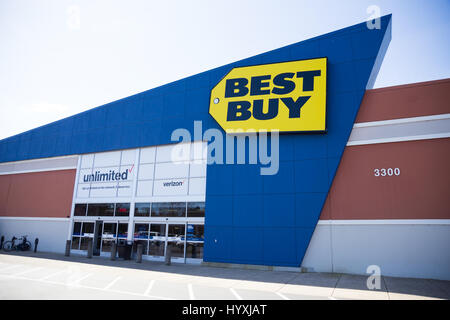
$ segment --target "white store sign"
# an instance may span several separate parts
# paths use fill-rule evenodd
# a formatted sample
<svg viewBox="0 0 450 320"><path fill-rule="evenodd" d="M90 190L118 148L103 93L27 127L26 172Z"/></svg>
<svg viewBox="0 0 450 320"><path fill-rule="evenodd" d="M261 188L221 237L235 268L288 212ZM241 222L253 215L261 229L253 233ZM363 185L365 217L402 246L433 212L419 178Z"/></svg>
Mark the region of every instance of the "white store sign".
<svg viewBox="0 0 450 320"><path fill-rule="evenodd" d="M136 197L136 202L141 198L147 199L154 197L175 197L180 196L187 197L191 195L196 197L205 195L206 183L206 142L195 142L191 143L167 145L135 149L82 155L80 167L78 171L78 184L76 190L77 203L91 199L99 201L103 198L120 198L120 201L126 201L126 198ZM177 154L176 161L171 161L173 154Z"/></svg>

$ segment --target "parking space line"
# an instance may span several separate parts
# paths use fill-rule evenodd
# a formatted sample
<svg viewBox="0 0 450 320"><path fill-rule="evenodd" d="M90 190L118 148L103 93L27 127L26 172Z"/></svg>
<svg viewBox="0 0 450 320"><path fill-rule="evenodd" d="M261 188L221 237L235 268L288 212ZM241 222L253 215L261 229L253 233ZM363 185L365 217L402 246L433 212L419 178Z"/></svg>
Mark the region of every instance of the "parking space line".
<svg viewBox="0 0 450 320"><path fill-rule="evenodd" d="M87 278L92 275L92 273L88 273L88 274L68 284L71 285L79 285L79 282Z"/></svg>
<svg viewBox="0 0 450 320"><path fill-rule="evenodd" d="M232 288L230 288L231 293L239 300L243 300L243 298Z"/></svg>
<svg viewBox="0 0 450 320"><path fill-rule="evenodd" d="M192 284L189 283L187 286L188 286L189 299L191 300L195 300L195 298L193 290Z"/></svg>
<svg viewBox="0 0 450 320"><path fill-rule="evenodd" d="M144 295L148 296L155 282L155 280L151 280L144 294Z"/></svg>
<svg viewBox="0 0 450 320"><path fill-rule="evenodd" d="M290 299L281 293L279 292L275 292L275 294L276 294L282 298L282 299L286 300L290 300Z"/></svg>
<svg viewBox="0 0 450 320"><path fill-rule="evenodd" d="M60 270L60 271L53 273L49 275L43 277L37 280L41 281L44 281L52 277L60 274L65 273L68 271L66 270Z"/></svg>
<svg viewBox="0 0 450 320"><path fill-rule="evenodd" d="M77 285L78 288L82 288L94 290L104 291L121 294L152 298L162 300L173 300L173 298L159 296L149 295L145 295L138 293L119 290L109 289L108 290L96 287L89 286L83 285ZM0 275L2 276L21 280L39 282L51 284L55 285L66 286L66 284L60 282L47 280L33 279L19 276L7 275ZM51 276L58 274L56 273L52 275Z"/></svg>
<svg viewBox="0 0 450 320"><path fill-rule="evenodd" d="M34 268L27 270L17 273L16 273L12 275L17 276L21 275L20 276L25 274L28 273L43 269L43 267L37 267L35 268Z"/></svg>
<svg viewBox="0 0 450 320"><path fill-rule="evenodd" d="M122 278L123 277L118 276L120 277L118 277L111 282L104 288L103 289L103 290L107 290L111 288L114 284Z"/></svg>

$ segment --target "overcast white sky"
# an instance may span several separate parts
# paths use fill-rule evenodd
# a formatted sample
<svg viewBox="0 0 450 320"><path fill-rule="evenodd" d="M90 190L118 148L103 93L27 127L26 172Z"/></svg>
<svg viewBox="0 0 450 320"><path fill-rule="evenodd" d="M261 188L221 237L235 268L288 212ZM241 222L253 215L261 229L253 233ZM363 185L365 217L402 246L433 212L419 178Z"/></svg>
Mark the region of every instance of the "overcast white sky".
<svg viewBox="0 0 450 320"><path fill-rule="evenodd" d="M369 18L367 7L377 5L383 15L393 13L392 40L374 87L381 87L446 78L450 77L450 0L389 0L353 0L271 1L221 0L193 1L109 0L100 1L90 0L0 0L0 139L7 137L115 100L238 60L365 21Z"/></svg>

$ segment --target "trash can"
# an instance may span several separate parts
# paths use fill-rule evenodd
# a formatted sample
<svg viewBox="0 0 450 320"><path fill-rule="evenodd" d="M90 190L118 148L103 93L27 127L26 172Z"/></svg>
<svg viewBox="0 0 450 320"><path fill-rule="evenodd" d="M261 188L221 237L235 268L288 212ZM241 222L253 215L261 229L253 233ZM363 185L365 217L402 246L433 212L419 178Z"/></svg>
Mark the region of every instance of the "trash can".
<svg viewBox="0 0 450 320"><path fill-rule="evenodd" d="M131 244L127 244L127 242L123 240L120 240L117 246L118 257L125 260L130 260L131 258L132 246Z"/></svg>

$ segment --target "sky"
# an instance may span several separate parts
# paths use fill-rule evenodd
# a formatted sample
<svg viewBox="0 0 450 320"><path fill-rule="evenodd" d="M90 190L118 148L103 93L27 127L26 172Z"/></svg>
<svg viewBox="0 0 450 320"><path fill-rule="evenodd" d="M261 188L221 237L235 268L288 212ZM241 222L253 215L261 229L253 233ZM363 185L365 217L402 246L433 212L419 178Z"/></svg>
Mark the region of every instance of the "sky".
<svg viewBox="0 0 450 320"><path fill-rule="evenodd" d="M379 9L381 15L392 13L392 39L375 83L375 88L448 78L450 74L450 0L344 0L340 1L330 0L271 0L181 0L177 1L129 0L0 0L0 139L8 137L116 100L189 76L258 54L366 21Z"/></svg>

